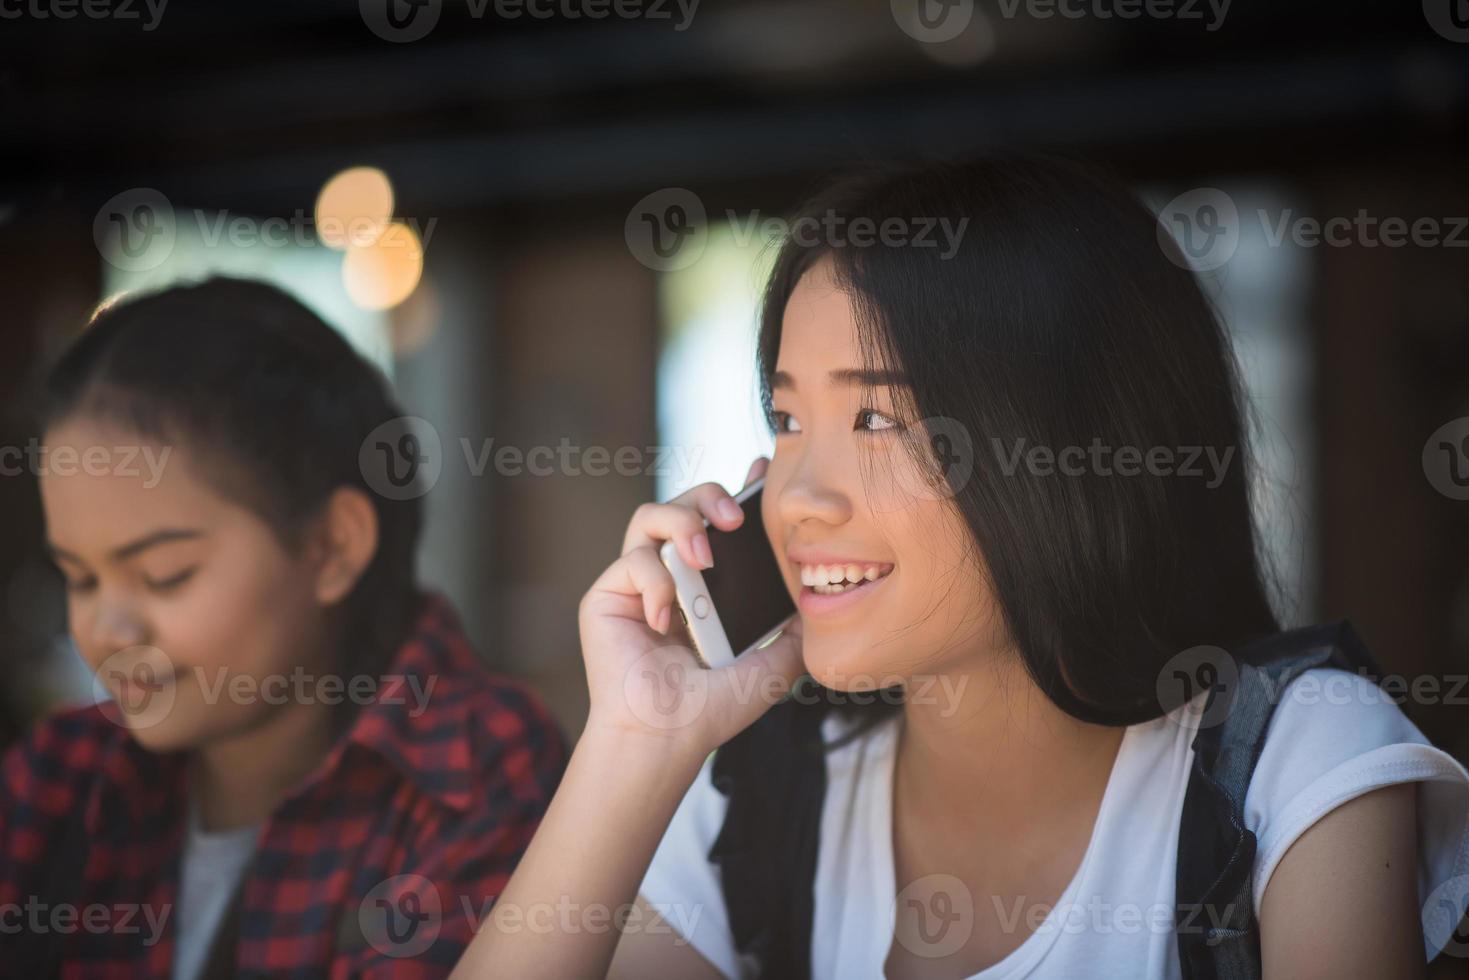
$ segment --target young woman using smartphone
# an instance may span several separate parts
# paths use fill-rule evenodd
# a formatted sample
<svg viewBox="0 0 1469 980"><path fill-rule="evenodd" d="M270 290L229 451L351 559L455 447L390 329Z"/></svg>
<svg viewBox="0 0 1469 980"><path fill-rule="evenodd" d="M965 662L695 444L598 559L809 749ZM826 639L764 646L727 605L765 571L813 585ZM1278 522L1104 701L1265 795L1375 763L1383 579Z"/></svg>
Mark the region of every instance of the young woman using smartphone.
<svg viewBox="0 0 1469 980"><path fill-rule="evenodd" d="M741 519L723 488L708 484L634 514L620 556L585 594L579 618L592 707L563 782L530 848L455 976L698 977L780 975L780 966L817 977L1181 977L1171 904L1199 694L1168 711L1158 690L1174 657L1205 644L1230 650L1277 632L1252 529L1242 396L1227 338L1199 287L1146 209L1121 187L1063 162L998 158L963 167L878 171L837 182L802 212L820 227L893 229L883 240L792 235L779 252L765 298L758 352L775 451L764 471L763 527L800 614L782 638L725 668L702 672L668 634L675 591L655 552L667 540L696 568L710 561L703 520L726 530ZM1282 692L1243 810L1259 845L1251 872L1265 977L1419 977L1443 940L1424 936L1419 913L1435 894L1462 912L1469 872L1469 778L1364 677L1320 667ZM791 777L796 742L720 770L720 758L777 712L811 716L825 744L822 787ZM731 908L724 887L766 850L810 876L809 934L781 932L800 900L774 883ZM734 799L770 813L768 837L737 847L722 833ZM953 255L895 234L939 219L965 231ZM1205 478L1162 465L1193 446L1235 461ZM822 695L773 703L803 672ZM541 929L526 927L541 906L567 909ZM814 791L822 800L814 824L795 803ZM1298 697L1307 679L1337 696Z"/></svg>
<svg viewBox="0 0 1469 980"><path fill-rule="evenodd" d="M0 907L26 917L0 939L0 975L24 977L444 976L468 943L484 896L498 893L528 841L565 765L565 748L554 722L533 692L480 666L447 598L413 583L422 501L414 494L385 495L369 435L401 416L381 375L320 318L274 286L215 278L116 303L98 313L48 377L42 432L50 464L39 474L49 551L65 577L71 639L112 699L50 716L0 762Z"/></svg>

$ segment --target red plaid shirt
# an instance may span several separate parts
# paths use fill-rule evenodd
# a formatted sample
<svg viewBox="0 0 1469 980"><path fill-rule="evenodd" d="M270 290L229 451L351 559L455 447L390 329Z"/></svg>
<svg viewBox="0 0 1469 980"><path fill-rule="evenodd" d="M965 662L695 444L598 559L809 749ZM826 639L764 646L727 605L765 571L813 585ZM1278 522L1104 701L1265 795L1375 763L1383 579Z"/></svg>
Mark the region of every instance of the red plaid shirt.
<svg viewBox="0 0 1469 980"><path fill-rule="evenodd" d="M440 977L448 973L525 851L567 763L565 742L540 700L520 682L491 675L478 663L446 598L430 592L374 703L364 706L315 772L277 806L263 828L244 880L238 908L235 974L242 977ZM173 958L180 857L186 828L187 753L151 754L94 706L56 714L5 753L0 770L0 976L19 976L19 961L6 952L47 931L64 945L63 977L168 977ZM47 902L47 869L57 864L73 816L83 818L85 855L77 895ZM424 707L390 680L411 675L435 682Z"/></svg>

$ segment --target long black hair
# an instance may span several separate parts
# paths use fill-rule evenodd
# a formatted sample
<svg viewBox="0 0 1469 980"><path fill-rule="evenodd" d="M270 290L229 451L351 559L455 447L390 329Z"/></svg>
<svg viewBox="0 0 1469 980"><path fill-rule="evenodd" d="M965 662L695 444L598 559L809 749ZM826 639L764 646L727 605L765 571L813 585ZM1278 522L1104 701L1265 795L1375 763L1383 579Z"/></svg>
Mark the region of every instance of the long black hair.
<svg viewBox="0 0 1469 980"><path fill-rule="evenodd" d="M421 506L418 498L390 499L373 490L359 461L359 447L377 426L404 415L390 395L385 377L337 332L303 304L277 287L254 281L217 276L197 284L176 286L102 307L45 378L39 426L43 431L76 416L119 422L140 436L185 445L205 461L199 470L216 491L261 516L288 552L296 553L307 526L339 486L362 489L375 508L380 532L377 551L336 614L341 629L335 668L369 676L383 671L408 631L423 596L414 583L414 559L421 526Z"/></svg>
<svg viewBox="0 0 1469 980"><path fill-rule="evenodd" d="M1278 630L1252 518L1244 397L1228 338L1196 279L1148 209L1122 184L1072 162L1030 156L996 156L964 164L868 168L834 181L801 209L775 259L761 314L758 359L767 414L786 304L803 273L829 258L837 284L852 298L864 367L902 371L911 385L910 417L934 420L969 439L967 467L935 467L932 423L911 430L910 449L951 498L970 535L1014 647L1034 683L1061 709L1085 722L1126 725L1162 715L1158 676L1170 657L1200 644L1232 649ZM901 698L882 697L859 703L828 691L823 697L790 698L719 750L713 777L731 804L710 858L720 862L736 944L760 958L768 976L803 974L809 967L811 882L824 777L820 720L831 711L858 716L849 738L901 709ZM1014 447L1089 448L1233 452L1218 482L1146 468L1127 476L1093 465L1068 475L1014 464ZM853 245L861 225L903 231ZM954 249L933 228L960 232ZM813 226L853 233L812 236Z"/></svg>
<svg viewBox="0 0 1469 980"><path fill-rule="evenodd" d="M757 350L767 413L786 302L800 277L820 258L831 258L838 285L853 297L865 366L899 370L911 380L912 414L968 438L966 466L949 467L950 494L983 559L1010 637L1032 679L1058 707L1085 721L1125 725L1161 714L1156 691L1158 671L1172 655L1197 644L1231 647L1279 628L1267 596L1251 510L1244 399L1228 338L1198 283L1149 212L1126 188L1077 165L1047 158L991 158L969 165L870 171L836 182L802 211L850 227L897 218L911 226L942 219L964 230L956 248L913 244L861 247L793 235L779 252L765 295ZM1133 476L1088 463L1071 475L1014 465L1016 449L1094 447L1168 450L1181 460L1195 447L1233 453L1218 482L1144 466ZM909 446L933 472L929 431L910 432Z"/></svg>

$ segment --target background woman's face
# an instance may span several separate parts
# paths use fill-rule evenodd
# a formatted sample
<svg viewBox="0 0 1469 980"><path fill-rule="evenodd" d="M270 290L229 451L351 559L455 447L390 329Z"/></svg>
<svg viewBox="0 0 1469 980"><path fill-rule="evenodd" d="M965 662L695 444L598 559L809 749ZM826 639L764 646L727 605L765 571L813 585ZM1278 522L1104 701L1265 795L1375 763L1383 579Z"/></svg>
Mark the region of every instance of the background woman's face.
<svg viewBox="0 0 1469 980"><path fill-rule="evenodd" d="M829 259L815 264L795 287L784 312L773 394L777 443L766 478L762 519L786 581L801 610L805 666L817 681L836 690L869 690L951 669L959 659L993 647L998 619L977 549L952 500L921 470L900 430L916 424L902 385L861 386L854 374L863 370L854 311L849 296L834 284ZM843 584L860 577L863 585L830 584L841 567Z"/></svg>
<svg viewBox="0 0 1469 980"><path fill-rule="evenodd" d="M221 496L199 478L186 447L163 447L144 439L162 465L160 476L144 466L106 469L81 467L43 473L40 484L52 555L67 581L69 625L77 649L115 701L108 714L131 729L139 742L155 750L190 748L249 730L282 706L275 690L283 686L287 705L300 685L291 678L297 666L319 678L324 657L321 608L314 602L309 564L287 553L266 523L249 510ZM70 445L83 457L88 446L139 446L139 438L122 428L79 418L62 422L45 434L48 452Z"/></svg>

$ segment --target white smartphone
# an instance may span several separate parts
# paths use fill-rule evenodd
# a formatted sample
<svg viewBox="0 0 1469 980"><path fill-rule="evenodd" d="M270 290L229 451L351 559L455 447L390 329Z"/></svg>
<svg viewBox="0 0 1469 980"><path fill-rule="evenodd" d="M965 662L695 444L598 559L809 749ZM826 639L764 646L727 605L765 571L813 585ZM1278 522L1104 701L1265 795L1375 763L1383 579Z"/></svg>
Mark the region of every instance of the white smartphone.
<svg viewBox="0 0 1469 980"><path fill-rule="evenodd" d="M719 667L732 663L737 656L770 640L796 611L763 528L761 508L762 477L735 497L746 516L737 529L725 533L705 522L714 564L702 571L686 565L670 540L659 551L675 582L678 611L689 632L696 654L706 667Z"/></svg>

